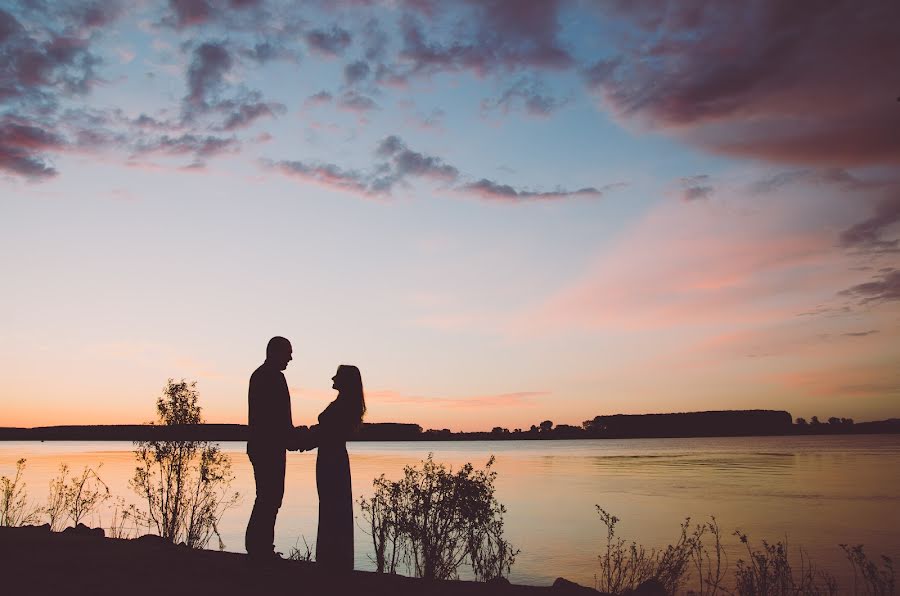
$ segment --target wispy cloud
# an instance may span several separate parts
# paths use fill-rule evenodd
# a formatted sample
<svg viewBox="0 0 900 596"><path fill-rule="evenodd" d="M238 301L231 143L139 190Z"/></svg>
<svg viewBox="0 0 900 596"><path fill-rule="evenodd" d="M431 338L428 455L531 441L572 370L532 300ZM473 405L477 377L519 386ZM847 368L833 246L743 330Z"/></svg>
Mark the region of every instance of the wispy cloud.
<svg viewBox="0 0 900 596"><path fill-rule="evenodd" d="M879 330L866 330L868 331L854 332L848 332L843 334L843 336L850 337L864 337L879 333Z"/></svg>
<svg viewBox="0 0 900 596"><path fill-rule="evenodd" d="M138 144L135 148L135 155L140 156L148 154L187 155L193 155L199 158L207 158L224 153L237 151L240 145L239 141L235 137L227 138L209 135L205 136L190 134L185 134L175 137L164 135Z"/></svg>
<svg viewBox="0 0 900 596"><path fill-rule="evenodd" d="M269 161L263 161L263 165L290 177L321 185L327 188L350 192L366 196L378 194L372 191L371 184L367 176L352 170L345 170L333 164L325 163L309 163L301 161L282 160L277 162Z"/></svg>
<svg viewBox="0 0 900 596"><path fill-rule="evenodd" d="M324 56L331 57L341 56L352 43L352 36L350 32L336 25L334 25L327 29L315 29L307 32L304 38L310 50Z"/></svg>
<svg viewBox="0 0 900 596"><path fill-rule="evenodd" d="M588 187L572 190L559 189L551 191L537 191L521 189L517 189L507 184L498 183L484 178L474 182L460 186L460 190L474 195L485 200L515 203L534 201L552 201L577 198L589 198L596 199L601 198L610 191L623 186L619 183L608 185L600 188Z"/></svg>
<svg viewBox="0 0 900 596"><path fill-rule="evenodd" d="M710 197L714 191L714 187L712 186L710 176L704 174L684 177L679 180L681 189L680 195L683 201L692 201L706 199Z"/></svg>
<svg viewBox="0 0 900 596"><path fill-rule="evenodd" d="M348 85L354 85L366 80L371 72L371 68L367 62L362 60L358 60L345 65L343 72L344 82Z"/></svg>
<svg viewBox="0 0 900 596"><path fill-rule="evenodd" d="M897 237L891 238L888 235L893 227L895 236L900 233L896 228L900 218L900 188L894 188L891 192L896 193L881 200L875 205L874 212L871 216L857 223L843 231L840 237L841 244L849 248L854 248L876 253L900 253L900 241Z"/></svg>
<svg viewBox="0 0 900 596"><path fill-rule="evenodd" d="M520 203L532 201L553 201L578 198L600 198L609 191L621 187L621 182L600 187L586 187L574 190L557 189L550 191L543 191L520 189L486 179L451 186L463 177L459 170L439 157L412 150L397 135L390 135L381 141L375 151L375 156L379 161L367 172L345 169L334 164L284 160L280 161L265 160L262 165L288 175L327 186L372 197L390 196L396 188L406 186L411 179L426 179L443 184L446 188L458 193L486 200L513 203Z"/></svg>
<svg viewBox="0 0 900 596"><path fill-rule="evenodd" d="M0 170L34 180L44 179L54 176L58 173L53 166L49 164L42 153L48 150L59 150L65 147L65 141L58 135L32 123L17 121L5 117L0 123Z"/></svg>
<svg viewBox="0 0 900 596"><path fill-rule="evenodd" d="M330 103L333 101L333 96L329 91L322 90L310 96L305 100L304 105L309 106L318 106Z"/></svg>
<svg viewBox="0 0 900 596"><path fill-rule="evenodd" d="M468 70L483 74L501 69L512 70L523 68L560 69L570 67L575 61L559 40L559 12L563 2L556 0L527 3L505 0L494 2L451 5L420 5L420 11L427 14L429 21L440 23L441 8L468 11L466 22L473 24L469 29L452 28L454 35L449 38L442 38L437 26L428 30L418 18L408 14L401 22L403 45L400 56L409 66L409 74L428 74L441 71Z"/></svg>
<svg viewBox="0 0 900 596"><path fill-rule="evenodd" d="M880 303L900 300L900 270L892 270L876 276L873 280L855 285L840 292L841 295L858 299L859 303L864 305L872 303Z"/></svg>
<svg viewBox="0 0 900 596"><path fill-rule="evenodd" d="M528 115L545 118L550 116L569 103L569 99L555 96L551 94L546 86L538 80L521 77L508 87L496 98L483 100L481 104L482 112L487 113L498 110L505 114L515 111L522 110Z"/></svg>
<svg viewBox="0 0 900 596"><path fill-rule="evenodd" d="M194 49L191 63L187 72L188 95L185 99L193 107L204 108L208 106L214 96L218 94L223 86L225 75L233 68L234 62L225 44L212 42L205 42Z"/></svg>
<svg viewBox="0 0 900 596"><path fill-rule="evenodd" d="M345 110L358 113L364 113L379 109L378 105L373 99L354 90L348 90L340 95L337 101L338 107Z"/></svg>

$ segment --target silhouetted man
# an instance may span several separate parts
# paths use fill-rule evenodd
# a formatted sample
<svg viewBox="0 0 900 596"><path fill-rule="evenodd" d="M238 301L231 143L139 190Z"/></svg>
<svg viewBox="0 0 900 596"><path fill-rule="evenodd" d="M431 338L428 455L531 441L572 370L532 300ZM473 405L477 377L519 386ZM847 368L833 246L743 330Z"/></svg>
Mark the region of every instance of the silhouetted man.
<svg viewBox="0 0 900 596"><path fill-rule="evenodd" d="M267 346L265 362L257 368L250 378L248 396L248 416L249 434L247 449L254 471L256 490L256 497L245 535L245 548L253 558L268 559L277 557L274 551L274 528L278 511L282 503L284 493L286 450L291 446L293 430L289 390L283 372L292 358L292 347L289 341L282 337L272 337Z"/></svg>

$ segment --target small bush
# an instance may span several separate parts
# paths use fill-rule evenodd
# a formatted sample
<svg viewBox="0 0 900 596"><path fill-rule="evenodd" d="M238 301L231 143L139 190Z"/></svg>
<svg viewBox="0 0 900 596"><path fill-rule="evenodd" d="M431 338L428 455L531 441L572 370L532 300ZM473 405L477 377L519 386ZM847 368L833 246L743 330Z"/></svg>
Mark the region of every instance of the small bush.
<svg viewBox="0 0 900 596"><path fill-rule="evenodd" d="M82 522L99 506L110 498L110 493L108 488L95 470L86 466L80 475L68 478L69 467L65 464L60 464L60 475L51 480L47 506L44 510L47 515L52 531L60 531L69 520L75 526Z"/></svg>
<svg viewBox="0 0 900 596"><path fill-rule="evenodd" d="M735 575L735 593L741 596L831 596L837 593L836 581L830 574L816 571L800 548L800 572L795 574L788 560L788 546L786 541L771 544L763 540L761 550L754 550L747 535L738 530L733 533L746 547L749 560L738 559Z"/></svg>
<svg viewBox="0 0 900 596"><path fill-rule="evenodd" d="M406 466L402 480L394 482L387 480L383 475L374 481L375 493L372 498L359 500L364 518L368 523L374 546L376 567L379 572L395 573L400 563L416 576L431 579L456 579L463 564L470 565L478 581L485 581L508 574L518 552L503 537L503 515L506 510L494 497L496 472L490 470L495 458L490 458L484 470L476 470L470 462L455 473L442 464L436 463L430 453L420 467Z"/></svg>
<svg viewBox="0 0 900 596"><path fill-rule="evenodd" d="M38 521L40 513L40 508L30 506L27 501L26 485L22 479L26 461L23 457L16 462L16 475L11 479L5 476L0 477L0 527L19 526L32 524Z"/></svg>
<svg viewBox="0 0 900 596"><path fill-rule="evenodd" d="M865 553L862 545L849 546L841 543L840 548L844 551L853 570L854 582L854 594L862 594L874 596L889 596L895 594L895 577L892 558L882 555L882 567L880 568L875 562L871 561Z"/></svg>
<svg viewBox="0 0 900 596"><path fill-rule="evenodd" d="M596 580L598 590L617 594L627 590L634 590L642 583L651 579L658 581L670 595L677 593L689 575L689 567L692 563L697 566L698 548L706 526L698 526L694 532L689 534L690 518L685 519L681 526L678 540L663 551L649 550L635 542L628 543L622 538L617 538L615 528L620 519L597 505L597 511L607 531L605 552L599 555L600 572Z"/></svg>

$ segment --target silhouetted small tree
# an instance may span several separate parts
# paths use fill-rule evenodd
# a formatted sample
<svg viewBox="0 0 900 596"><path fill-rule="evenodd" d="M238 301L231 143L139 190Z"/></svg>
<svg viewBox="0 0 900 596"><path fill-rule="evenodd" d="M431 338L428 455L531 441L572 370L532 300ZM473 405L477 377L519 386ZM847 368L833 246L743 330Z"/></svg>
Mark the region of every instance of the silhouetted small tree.
<svg viewBox="0 0 900 596"><path fill-rule="evenodd" d="M540 423L539 427L541 432L548 432L552 430L553 426L553 422L549 420L545 420Z"/></svg>
<svg viewBox="0 0 900 596"><path fill-rule="evenodd" d="M796 420L796 424L799 426L804 427L808 425L808 423L806 419L802 417L798 417Z"/></svg>
<svg viewBox="0 0 900 596"><path fill-rule="evenodd" d="M232 479L229 457L220 451L219 447L208 441L172 440L135 441L138 465L129 484L146 503L145 521L165 539L174 543L181 542L192 548L204 548L214 533L218 537L220 549L225 547L218 532L217 524L224 512L238 502L239 494L229 492ZM158 424L166 426L198 425L203 423L195 383L169 379L157 404Z"/></svg>
<svg viewBox="0 0 900 596"><path fill-rule="evenodd" d="M810 422L811 425L816 426L820 425L820 422L817 416L812 416Z"/></svg>

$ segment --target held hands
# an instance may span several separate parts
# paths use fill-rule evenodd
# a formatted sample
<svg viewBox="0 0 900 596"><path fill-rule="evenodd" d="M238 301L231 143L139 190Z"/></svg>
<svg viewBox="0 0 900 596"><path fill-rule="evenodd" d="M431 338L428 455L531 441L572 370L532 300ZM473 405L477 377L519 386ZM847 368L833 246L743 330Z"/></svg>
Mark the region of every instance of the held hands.
<svg viewBox="0 0 900 596"><path fill-rule="evenodd" d="M313 434L307 426L300 426L295 427L289 438L288 446L288 450L295 451L305 451L310 450L316 447L315 443L313 439Z"/></svg>

